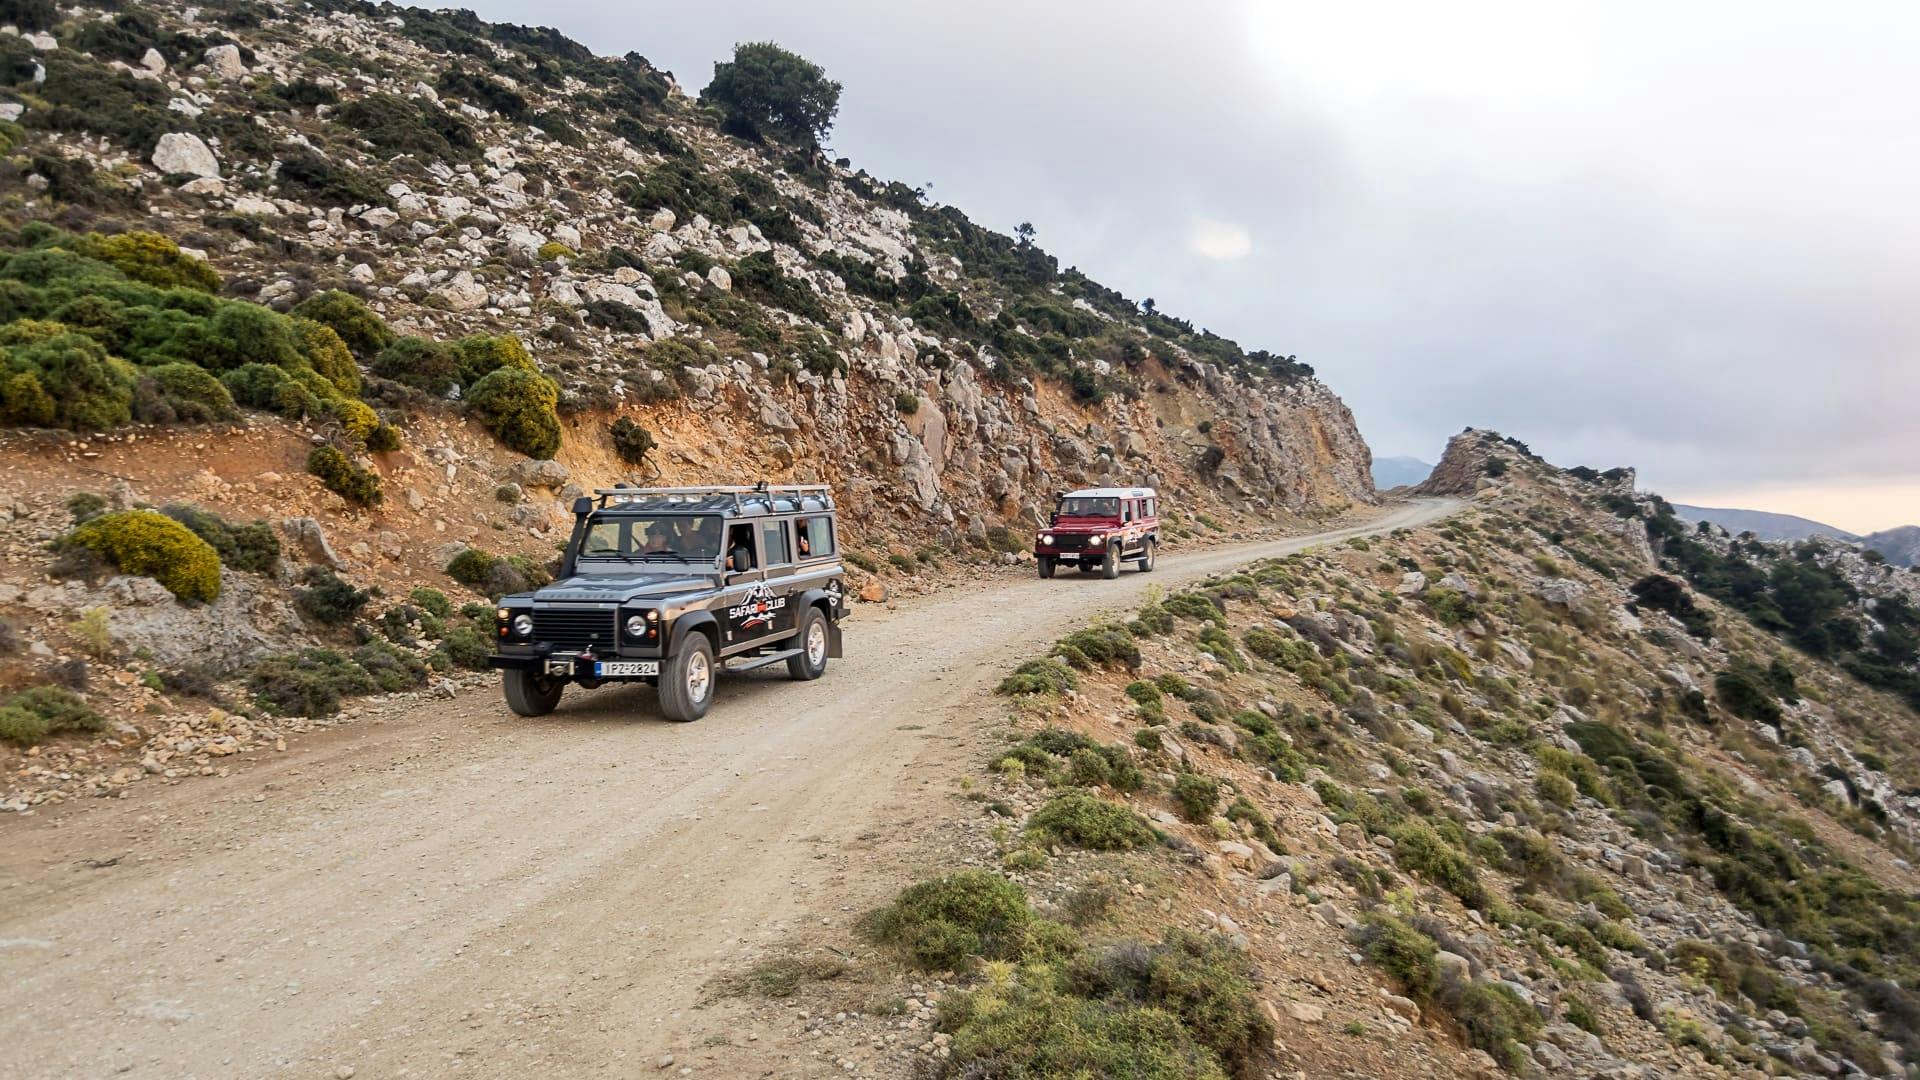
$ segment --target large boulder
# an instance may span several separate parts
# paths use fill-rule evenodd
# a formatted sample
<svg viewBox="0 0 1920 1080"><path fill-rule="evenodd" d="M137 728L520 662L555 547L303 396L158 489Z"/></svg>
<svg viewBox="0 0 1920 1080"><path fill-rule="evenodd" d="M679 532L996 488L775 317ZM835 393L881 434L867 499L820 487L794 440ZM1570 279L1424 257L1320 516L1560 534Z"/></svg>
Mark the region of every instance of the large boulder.
<svg viewBox="0 0 1920 1080"><path fill-rule="evenodd" d="M556 461L528 459L515 465L512 472L512 479L525 488L540 488L557 490L565 486L570 478L570 473L566 466Z"/></svg>
<svg viewBox="0 0 1920 1080"><path fill-rule="evenodd" d="M291 547L309 562L332 569L342 569L345 564L331 547L321 523L311 517L287 518L281 522L281 530L288 537Z"/></svg>
<svg viewBox="0 0 1920 1080"><path fill-rule="evenodd" d="M219 163L211 148L195 134L182 132L162 134L151 156L152 164L163 173L170 175L178 174L199 177L218 177L221 171Z"/></svg>
<svg viewBox="0 0 1920 1080"><path fill-rule="evenodd" d="M204 60L211 73L220 80L231 81L244 77L247 73L239 47L233 44L223 44L208 48L204 54Z"/></svg>
<svg viewBox="0 0 1920 1080"><path fill-rule="evenodd" d="M433 295L443 301L450 310L462 312L475 310L485 305L488 299L487 289L477 281L470 272L462 270L446 283L433 291Z"/></svg>

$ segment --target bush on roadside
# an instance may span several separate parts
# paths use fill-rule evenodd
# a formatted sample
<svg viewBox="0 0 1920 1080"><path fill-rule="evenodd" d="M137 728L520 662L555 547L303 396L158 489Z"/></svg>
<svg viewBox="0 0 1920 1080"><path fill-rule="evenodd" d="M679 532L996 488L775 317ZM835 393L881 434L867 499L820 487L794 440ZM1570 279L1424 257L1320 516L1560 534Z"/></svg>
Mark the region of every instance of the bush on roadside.
<svg viewBox="0 0 1920 1080"><path fill-rule="evenodd" d="M61 547L88 550L125 573L152 577L181 600L192 602L212 602L220 593L220 558L214 548L182 524L158 512L142 509L103 514L81 524L59 542Z"/></svg>
<svg viewBox="0 0 1920 1080"><path fill-rule="evenodd" d="M295 604L302 614L323 626L337 626L351 623L373 596L369 590L357 589L327 568L315 566L306 569L301 576L302 588L295 591Z"/></svg>
<svg viewBox="0 0 1920 1080"><path fill-rule="evenodd" d="M909 886L890 904L866 917L861 929L874 940L904 948L915 965L926 970L964 970L971 958L1014 959L1023 953L1028 943L1027 930L1036 918L1021 887L999 875L980 870L966 870Z"/></svg>
<svg viewBox="0 0 1920 1080"><path fill-rule="evenodd" d="M267 656L256 662L246 676L246 685L261 707L277 715L319 717L337 712L344 697L373 692L377 688L374 679L347 655L325 648L307 648L294 652Z"/></svg>
<svg viewBox="0 0 1920 1080"><path fill-rule="evenodd" d="M1027 832L1047 841L1099 851L1122 851L1150 845L1157 840L1157 835L1140 815L1124 806L1101 799L1089 792L1075 789L1057 796L1032 814L1027 825Z"/></svg>
<svg viewBox="0 0 1920 1080"><path fill-rule="evenodd" d="M1219 781L1191 772L1182 772L1176 778L1173 790L1173 796L1183 819L1195 823L1203 823L1212 819L1221 797L1221 786Z"/></svg>
<svg viewBox="0 0 1920 1080"><path fill-rule="evenodd" d="M55 686L40 686L23 690L0 701L0 739L22 745L31 745L61 731L101 731L106 727L108 721L70 691Z"/></svg>
<svg viewBox="0 0 1920 1080"><path fill-rule="evenodd" d="M1012 696L1035 694L1057 694L1079 687L1078 676L1060 660L1045 658L1025 662L1003 679L998 688L1000 694Z"/></svg>

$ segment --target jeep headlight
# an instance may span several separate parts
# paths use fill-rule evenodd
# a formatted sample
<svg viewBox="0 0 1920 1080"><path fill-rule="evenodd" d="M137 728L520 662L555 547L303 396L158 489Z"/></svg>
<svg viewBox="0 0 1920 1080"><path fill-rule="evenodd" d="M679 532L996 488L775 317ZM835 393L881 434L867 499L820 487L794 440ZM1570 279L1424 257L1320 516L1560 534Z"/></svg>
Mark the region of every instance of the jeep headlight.
<svg viewBox="0 0 1920 1080"><path fill-rule="evenodd" d="M1102 546L1105 538L1099 534L1095 534L1089 537L1088 544L1089 547L1095 547Z"/></svg>
<svg viewBox="0 0 1920 1080"><path fill-rule="evenodd" d="M1054 546L1055 542L1055 538L1051 533L1043 534L1040 539L1043 546Z"/></svg>
<svg viewBox="0 0 1920 1080"><path fill-rule="evenodd" d="M631 616L626 620L625 629L628 636L636 638L644 637L647 629L647 621L642 615L636 614Z"/></svg>
<svg viewBox="0 0 1920 1080"><path fill-rule="evenodd" d="M529 613L520 613L513 617L510 624L514 636L524 638L531 636L533 629L533 621Z"/></svg>

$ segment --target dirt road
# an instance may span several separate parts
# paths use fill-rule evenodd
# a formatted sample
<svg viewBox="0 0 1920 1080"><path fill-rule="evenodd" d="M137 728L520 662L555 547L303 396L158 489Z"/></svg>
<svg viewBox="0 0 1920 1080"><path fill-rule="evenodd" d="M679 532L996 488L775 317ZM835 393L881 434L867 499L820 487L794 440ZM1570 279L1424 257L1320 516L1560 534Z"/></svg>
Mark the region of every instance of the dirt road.
<svg viewBox="0 0 1920 1080"><path fill-rule="evenodd" d="M309 739L238 774L0 827L0 1073L13 1077L653 1076L661 1055L740 1034L696 1004L707 981L796 925L853 920L880 886L867 885L953 755L967 753L947 722L973 716L1001 671L1102 610L1130 608L1150 584L1169 586L1257 558L1434 520L1459 504L1431 500L1396 508L1364 527L1164 559L1153 575L994 582L884 609L860 608L845 634L847 656L813 684L764 673L725 679L711 715L691 726L657 720L648 688L571 691L556 715L538 722L511 718L495 694L471 694L386 721L368 720ZM754 1074L797 1075L772 1064Z"/></svg>

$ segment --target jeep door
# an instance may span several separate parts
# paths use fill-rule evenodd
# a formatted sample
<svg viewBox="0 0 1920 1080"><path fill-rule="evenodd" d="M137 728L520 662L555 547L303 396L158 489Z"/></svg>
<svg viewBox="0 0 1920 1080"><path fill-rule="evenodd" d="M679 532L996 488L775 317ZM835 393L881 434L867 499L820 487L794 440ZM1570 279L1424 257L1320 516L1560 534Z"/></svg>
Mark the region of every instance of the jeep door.
<svg viewBox="0 0 1920 1080"><path fill-rule="evenodd" d="M790 522L786 519L759 521L758 528L766 583L776 605L770 632L791 635L797 627L793 598L796 588L795 546Z"/></svg>

